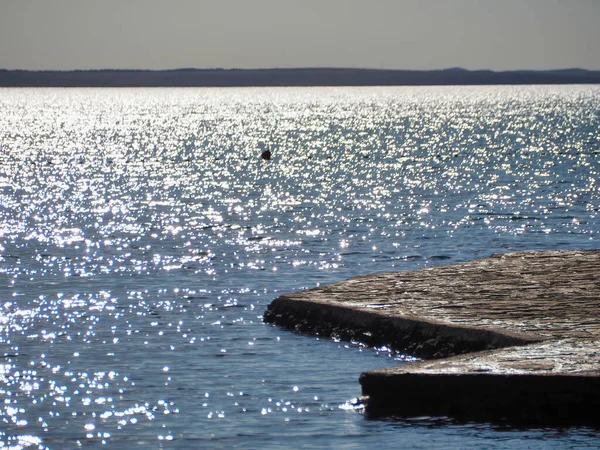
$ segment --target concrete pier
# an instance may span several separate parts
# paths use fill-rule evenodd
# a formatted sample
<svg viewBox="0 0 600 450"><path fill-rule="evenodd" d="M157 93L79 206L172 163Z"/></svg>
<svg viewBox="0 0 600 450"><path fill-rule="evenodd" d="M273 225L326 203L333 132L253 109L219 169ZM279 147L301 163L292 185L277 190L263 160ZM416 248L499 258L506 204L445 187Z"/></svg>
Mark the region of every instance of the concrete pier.
<svg viewBox="0 0 600 450"><path fill-rule="evenodd" d="M369 415L424 416L448 416L459 419L528 422L540 424L587 423L600 425L597 413L600 402L600 250L584 251L531 251L500 254L463 263L422 269L416 271L381 273L358 277L329 285L281 296L272 302L265 314L266 321L301 331L390 347L395 350L423 358L424 361L363 373L360 380Z"/></svg>

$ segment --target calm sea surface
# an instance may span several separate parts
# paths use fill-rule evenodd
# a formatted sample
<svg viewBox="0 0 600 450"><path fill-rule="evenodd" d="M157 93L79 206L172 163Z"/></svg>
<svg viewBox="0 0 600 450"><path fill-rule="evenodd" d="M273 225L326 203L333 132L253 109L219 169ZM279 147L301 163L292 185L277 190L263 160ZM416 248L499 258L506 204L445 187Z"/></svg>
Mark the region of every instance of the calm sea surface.
<svg viewBox="0 0 600 450"><path fill-rule="evenodd" d="M516 429L427 418L409 421L369 420L350 401L361 393L357 378L362 371L409 362L410 358L342 342L295 334L261 322L265 307L280 294L377 271L404 270L468 260L498 252L528 249L600 248L600 86L594 86L173 89L0 89L0 448L311 448L600 448L600 431L589 429ZM269 149L274 158L262 162L260 152Z"/></svg>

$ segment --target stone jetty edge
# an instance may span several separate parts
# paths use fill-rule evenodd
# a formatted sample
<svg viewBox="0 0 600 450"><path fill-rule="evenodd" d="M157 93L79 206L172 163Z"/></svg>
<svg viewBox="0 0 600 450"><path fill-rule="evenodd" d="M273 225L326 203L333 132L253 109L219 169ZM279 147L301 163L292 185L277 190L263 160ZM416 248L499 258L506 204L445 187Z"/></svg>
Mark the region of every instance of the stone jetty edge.
<svg viewBox="0 0 600 450"><path fill-rule="evenodd" d="M287 295L282 295L271 302L264 316L264 321L299 332L363 343L371 347L380 347L385 346L396 351L421 358L443 358L451 355L526 344L543 340L540 336L518 333L492 328L471 328L413 316L399 315L376 309L366 311L358 308L298 299ZM310 290L302 292L309 296Z"/></svg>
<svg viewBox="0 0 600 450"><path fill-rule="evenodd" d="M368 287L370 277L380 276L373 274L278 297L268 307L264 315L264 321L299 332L360 342L370 346L384 346L425 359L421 362L362 373L360 379L368 417L394 416L401 417L450 417L455 420L496 422L540 426L600 425L596 412L600 406L600 340L594 335L587 337L562 331L558 337L546 332L531 332L535 327L524 327L525 332L515 332L514 327L493 326L482 327L408 314L360 302L340 303L335 295L346 283L358 281ZM590 281L584 288L586 296L597 301L600 296L600 250L581 251L519 252L492 255L488 258L440 267L444 270L461 270L475 263L502 258L514 265L513 261L520 260L548 267L547 283L559 283L570 266L576 280L580 266ZM598 323L600 312L595 307L592 314L585 314L587 323ZM436 276L435 268L397 273L406 274L433 271L424 275ZM568 292L559 285L562 303L568 302ZM569 323L575 329L582 329L575 323ZM374 296L386 294L381 291Z"/></svg>

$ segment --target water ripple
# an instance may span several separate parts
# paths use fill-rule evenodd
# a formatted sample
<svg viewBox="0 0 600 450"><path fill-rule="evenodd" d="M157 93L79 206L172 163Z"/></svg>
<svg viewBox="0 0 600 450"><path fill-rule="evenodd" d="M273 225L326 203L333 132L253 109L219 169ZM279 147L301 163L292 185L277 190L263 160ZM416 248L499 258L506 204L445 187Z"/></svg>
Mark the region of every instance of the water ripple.
<svg viewBox="0 0 600 450"><path fill-rule="evenodd" d="M408 269L465 260L499 251L523 249L596 248L599 231L600 88L593 86L510 86L502 87L203 89L0 89L0 371L0 445L22 448L115 446L182 447L223 443L267 447L287 435L341 444L349 436L385 442L420 442L419 428L363 422L355 404L348 400L358 395L358 372L411 359L379 349L366 352L360 343L347 344L284 334L260 321L265 306L279 294L374 271ZM480 433L493 440L494 430L456 431L450 425L433 430L448 447L477 446ZM543 432L529 432L526 439L547 439ZM270 162L259 158L264 149L273 152Z"/></svg>

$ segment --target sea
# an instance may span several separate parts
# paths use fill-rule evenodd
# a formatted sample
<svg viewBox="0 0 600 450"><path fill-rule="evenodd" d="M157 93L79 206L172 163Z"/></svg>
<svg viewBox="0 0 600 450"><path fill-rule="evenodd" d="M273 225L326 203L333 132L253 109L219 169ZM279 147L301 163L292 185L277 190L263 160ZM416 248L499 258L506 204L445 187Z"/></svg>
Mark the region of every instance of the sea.
<svg viewBox="0 0 600 450"><path fill-rule="evenodd" d="M0 449L147 449L263 449L466 448L567 449L600 447L600 431L589 427L529 428L479 421L460 423L449 417L371 420L355 400L360 395L359 374L367 370L415 362L415 357L357 343L299 334L262 322L268 304L279 295L375 272L412 270L520 250L600 249L600 86L596 85L528 86L194 88L0 88ZM260 158L269 149L271 160Z"/></svg>

